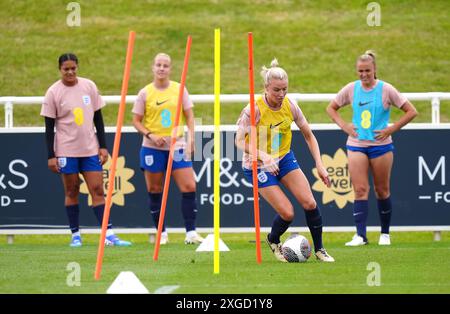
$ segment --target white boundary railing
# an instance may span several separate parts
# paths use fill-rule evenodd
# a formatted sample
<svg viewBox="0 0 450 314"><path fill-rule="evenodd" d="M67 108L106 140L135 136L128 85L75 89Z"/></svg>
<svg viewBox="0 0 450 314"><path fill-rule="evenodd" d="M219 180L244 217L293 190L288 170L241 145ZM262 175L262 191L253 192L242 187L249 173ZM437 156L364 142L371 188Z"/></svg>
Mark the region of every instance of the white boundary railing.
<svg viewBox="0 0 450 314"><path fill-rule="evenodd" d="M426 93L402 93L411 101L430 101L432 106L431 115L431 124L440 124L440 102L443 100L450 100L450 92L428 92ZM13 119L13 109L14 105L31 105L42 104L44 97L42 96L23 96L18 97L12 96L0 97L0 104L4 104L5 108L5 128L11 128L14 126ZM291 93L287 95L299 102L329 102L337 95L328 93L322 94L309 94ZM249 100L249 94L225 94L220 96L220 100L221 104L238 103L247 103ZM214 95L208 94L210 95L190 95L191 98L194 103L214 103ZM107 104L119 104L120 102L121 96L116 95L114 96L102 96ZM136 95L130 95L126 97L126 103L134 103L137 97Z"/></svg>
<svg viewBox="0 0 450 314"><path fill-rule="evenodd" d="M7 244L13 244L15 235L61 235L70 234L69 226L41 226L46 229L0 229L0 235L6 235ZM450 231L450 226L391 226L389 231L396 232L433 232L433 241L441 241L441 232ZM153 228L114 228L115 233L120 234L149 234L150 238L150 242L154 243L157 229ZM255 232L254 227L224 227L220 228L220 233L224 234L235 233L248 233ZM339 227L329 227L323 226L323 232L355 232L355 226ZM306 227L289 227L289 233L308 233L309 229ZM83 234L99 234L101 230L98 228L85 228L81 227ZM214 233L214 228L200 227L196 229L198 233ZM167 228L168 233L185 233L185 228ZM367 232L379 232L380 228L379 226L367 226ZM266 233L270 232L271 228L269 227L261 227L259 232Z"/></svg>

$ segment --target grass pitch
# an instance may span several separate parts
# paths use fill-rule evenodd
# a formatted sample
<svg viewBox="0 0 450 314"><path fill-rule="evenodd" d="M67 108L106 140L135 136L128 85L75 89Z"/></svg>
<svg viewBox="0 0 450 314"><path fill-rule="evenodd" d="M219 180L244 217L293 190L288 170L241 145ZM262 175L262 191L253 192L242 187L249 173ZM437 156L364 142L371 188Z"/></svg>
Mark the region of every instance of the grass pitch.
<svg viewBox="0 0 450 314"><path fill-rule="evenodd" d="M389 247L377 246L378 233L369 233L370 245L363 247L350 248L343 245L352 237L350 233L324 233L324 242L329 253L336 259L336 263L320 263L312 257L305 263L284 264L276 261L266 244L262 243L262 264L256 264L254 234L222 234L221 238L230 248L230 252L221 252L220 263L220 274L213 274L213 252L195 252L196 246L183 244L184 234L170 234L170 244L161 247L158 262L152 260L154 245L149 243L147 235L122 235L122 238L133 241L133 247L106 247L102 275L99 281L94 280L98 235L84 235L82 248L69 248L67 236L16 236L14 244L8 245L4 236L0 236L0 293L62 293L67 294L90 293L104 293L121 271L133 271L151 293L164 286L180 286L171 293L178 294L273 294L344 293L353 294L366 293L370 294L389 293L450 293L450 232L443 232L441 241L434 242L431 232L410 233L400 232L391 234L393 244ZM67 266L73 261L80 265L81 275L80 286L69 286L72 270ZM367 284L375 282L373 265L379 265L379 286ZM303 234L310 239L309 234Z"/></svg>

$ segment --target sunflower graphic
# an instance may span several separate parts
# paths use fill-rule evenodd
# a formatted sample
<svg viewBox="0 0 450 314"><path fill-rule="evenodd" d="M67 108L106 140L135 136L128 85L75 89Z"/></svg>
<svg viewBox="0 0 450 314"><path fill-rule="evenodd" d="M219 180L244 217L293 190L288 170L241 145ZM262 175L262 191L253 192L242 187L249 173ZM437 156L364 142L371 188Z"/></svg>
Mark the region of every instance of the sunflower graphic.
<svg viewBox="0 0 450 314"><path fill-rule="evenodd" d="M354 194L352 185L350 179L348 168L348 160L346 154L342 149L338 149L335 153L333 158L325 154L321 156L324 166L327 169L332 187L328 188L321 180L315 167L312 171L317 181L313 184L312 189L315 191L323 193L322 198L322 203L326 204L335 200L336 205L341 209L345 207L348 202L354 203Z"/></svg>
<svg viewBox="0 0 450 314"><path fill-rule="evenodd" d="M134 193L135 189L134 185L127 181L132 178L134 174L134 170L129 168L125 168L125 158L126 157L122 156L117 159L113 193L112 194L112 203L121 206L125 206L125 201L124 194ZM109 179L109 171L111 164L111 156L109 156L108 160L103 166L103 181L105 197L108 189ZM91 196L88 191L88 187L81 174L80 173L80 178L82 182L80 188L80 192L88 195L88 202L89 206L93 205Z"/></svg>

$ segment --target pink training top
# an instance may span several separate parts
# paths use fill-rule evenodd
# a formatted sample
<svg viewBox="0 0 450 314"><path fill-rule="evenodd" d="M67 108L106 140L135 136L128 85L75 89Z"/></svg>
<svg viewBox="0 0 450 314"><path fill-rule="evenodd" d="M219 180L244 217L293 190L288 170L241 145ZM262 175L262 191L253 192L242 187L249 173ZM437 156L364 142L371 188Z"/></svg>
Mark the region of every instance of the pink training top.
<svg viewBox="0 0 450 314"><path fill-rule="evenodd" d="M93 120L94 112L102 108L105 104L94 82L85 78L77 77L78 83L73 86L67 86L63 84L61 80L57 81L47 90L41 109L40 115L55 119L55 124L56 130L54 148L56 157L85 157L97 155L99 150L98 140L95 133Z"/></svg>
<svg viewBox="0 0 450 314"><path fill-rule="evenodd" d="M390 84L385 81L383 85L382 96L382 102L385 109L393 105L400 108L407 102L407 98L403 95L394 87ZM351 82L341 89L336 96L334 100L339 107L342 107L353 103L353 99L354 89L355 82ZM362 140L349 136L348 135L347 145L359 147L363 147L384 145L392 143L392 137L390 136L384 140L381 141L379 140L372 141ZM375 85L373 88L377 87ZM370 89L366 91L370 91Z"/></svg>
<svg viewBox="0 0 450 314"><path fill-rule="evenodd" d="M139 92L136 100L132 109L132 113L137 114L143 116L145 115L146 102L147 96L147 87L143 87ZM157 146L152 140L147 138L143 136L142 146L162 150L170 150L170 146L171 136L165 137L167 145L161 146ZM183 106L183 110L187 110L194 107L194 105L189 96L189 94L186 88L184 88L183 98L182 102ZM181 149L186 147L186 141L184 137L178 137L175 144L175 149Z"/></svg>
<svg viewBox="0 0 450 314"><path fill-rule="evenodd" d="M290 105L291 112L292 112L295 124L301 129L307 122L307 121L296 101L291 99L286 96L289 101ZM248 104L242 111L239 117L237 122L238 128L245 130L245 133L249 135L251 127L250 112L250 104ZM248 169L252 169L252 159L249 153L243 152L242 167ZM258 107L255 103L255 124L258 125L260 118L260 112ZM265 97L262 97L266 105L269 106L266 101Z"/></svg>

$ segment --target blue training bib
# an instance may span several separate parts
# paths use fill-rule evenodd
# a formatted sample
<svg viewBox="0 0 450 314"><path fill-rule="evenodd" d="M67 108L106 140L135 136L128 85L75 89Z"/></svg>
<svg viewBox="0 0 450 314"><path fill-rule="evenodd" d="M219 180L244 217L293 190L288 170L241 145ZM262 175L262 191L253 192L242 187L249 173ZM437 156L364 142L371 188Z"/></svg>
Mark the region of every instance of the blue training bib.
<svg viewBox="0 0 450 314"><path fill-rule="evenodd" d="M382 98L383 81L379 80L375 88L369 91L364 90L361 85L361 80L355 81L353 101L352 105L353 109L353 117L352 122L357 129L358 139L363 140L375 141L375 134L374 130L381 130L387 127L390 115L390 109L388 108L387 110L383 107Z"/></svg>

